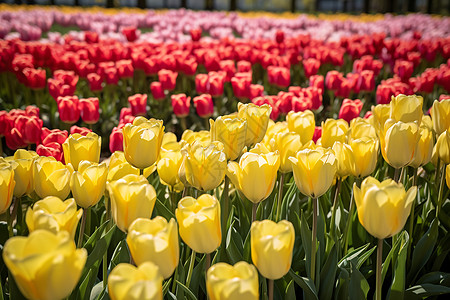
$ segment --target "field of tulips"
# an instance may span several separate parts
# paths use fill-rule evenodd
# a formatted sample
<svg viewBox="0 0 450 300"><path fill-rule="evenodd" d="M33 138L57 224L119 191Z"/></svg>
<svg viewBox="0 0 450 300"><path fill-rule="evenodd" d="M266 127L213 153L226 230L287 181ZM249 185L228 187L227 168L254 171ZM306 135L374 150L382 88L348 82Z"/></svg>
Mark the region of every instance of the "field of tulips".
<svg viewBox="0 0 450 300"><path fill-rule="evenodd" d="M405 16L285 15L243 14L181 10L149 11L82 10L0 5L0 299L120 299L248 299L445 299L450 293L450 65L450 18L415 14Z"/></svg>

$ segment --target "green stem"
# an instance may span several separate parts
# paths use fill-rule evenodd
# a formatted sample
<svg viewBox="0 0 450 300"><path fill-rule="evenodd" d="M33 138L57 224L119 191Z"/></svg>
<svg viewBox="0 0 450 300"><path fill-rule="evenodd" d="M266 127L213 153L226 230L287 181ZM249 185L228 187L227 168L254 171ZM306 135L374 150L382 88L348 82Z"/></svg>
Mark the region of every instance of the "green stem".
<svg viewBox="0 0 450 300"><path fill-rule="evenodd" d="M268 279L268 294L269 300L273 300L274 294L274 280L270 279Z"/></svg>
<svg viewBox="0 0 450 300"><path fill-rule="evenodd" d="M0 283L0 300L3 300L4 298L3 291L3 287L1 282ZM1 279L0 277L0 282L1 280Z"/></svg>
<svg viewBox="0 0 450 300"><path fill-rule="evenodd" d="M209 253L207 253L205 259L205 275L209 269L211 265L211 254Z"/></svg>
<svg viewBox="0 0 450 300"><path fill-rule="evenodd" d="M13 228L12 224L13 222L10 207L9 207L6 212L7 221L7 225L9 238L13 237Z"/></svg>
<svg viewBox="0 0 450 300"><path fill-rule="evenodd" d="M187 129L186 118L187 117L181 117L179 118L180 122L181 128L183 132Z"/></svg>
<svg viewBox="0 0 450 300"><path fill-rule="evenodd" d="M209 118L204 118L205 130L209 131L210 129L210 127Z"/></svg>
<svg viewBox="0 0 450 300"><path fill-rule="evenodd" d="M333 234L335 229L335 220L338 202L338 196L340 192L341 184L341 178L337 179L337 180L335 192L332 209L332 215L330 227L330 233Z"/></svg>
<svg viewBox="0 0 450 300"><path fill-rule="evenodd" d="M193 249L192 251L190 261L189 268L186 281L186 287L188 287L189 288L192 276L194 264L195 262L196 253Z"/></svg>
<svg viewBox="0 0 450 300"><path fill-rule="evenodd" d="M381 300L382 290L382 275L381 277L382 269L382 255L383 239L378 239L377 253L377 257L376 276L376 300Z"/></svg>
<svg viewBox="0 0 450 300"><path fill-rule="evenodd" d="M140 175L144 176L144 169L139 169L140 173Z"/></svg>
<svg viewBox="0 0 450 300"><path fill-rule="evenodd" d="M440 177L439 190L437 202L436 217L437 218L439 218L439 216L442 204L443 193L444 187L445 175L442 171L442 173ZM444 166L441 168L443 169L446 167Z"/></svg>
<svg viewBox="0 0 450 300"><path fill-rule="evenodd" d="M173 213L177 207L177 203L176 199L175 194L171 187L169 187L169 192L170 200Z"/></svg>
<svg viewBox="0 0 450 300"><path fill-rule="evenodd" d="M103 288L105 289L107 284L107 280L108 256L108 251L106 250L103 256L103 260L102 264L103 270L102 275L103 273ZM104 197L105 207L105 211L106 213L105 218L105 222L108 222L110 219L109 199L106 194ZM106 226L106 232L108 232L110 228L110 224L109 222Z"/></svg>
<svg viewBox="0 0 450 300"><path fill-rule="evenodd" d="M283 190L285 175L285 173L281 173L281 174L279 182L278 199L277 207L276 216L275 220L278 221L280 220L281 214L281 210L283 198Z"/></svg>
<svg viewBox="0 0 450 300"><path fill-rule="evenodd" d="M313 206L313 215L312 234L311 255L311 278L313 282L315 281L315 277L316 257L316 249L317 231L317 227L318 207L318 198L316 197L312 198Z"/></svg>
<svg viewBox="0 0 450 300"><path fill-rule="evenodd" d="M349 212L343 238L344 244L344 251L343 255L345 255L347 253L348 247L348 237L352 230L352 221L354 213L355 207L354 201L354 197L353 188L350 201ZM359 187L360 183L358 180L358 185Z"/></svg>
<svg viewBox="0 0 450 300"><path fill-rule="evenodd" d="M257 211L258 203L251 203L253 204L252 207L252 224L255 220L256 222L256 215Z"/></svg>
<svg viewBox="0 0 450 300"><path fill-rule="evenodd" d="M86 224L87 212L87 210L90 208L87 208L83 210L83 213L81 221L81 225L78 238L77 247L78 248L82 248L83 242L83 238Z"/></svg>
<svg viewBox="0 0 450 300"><path fill-rule="evenodd" d="M224 182L224 186L221 199L223 210L222 209L221 222L222 241L221 243L222 249L225 249L226 243L226 229L228 217L230 213L229 210L229 180L228 176L225 176Z"/></svg>
<svg viewBox="0 0 450 300"><path fill-rule="evenodd" d="M400 169L395 168L394 177L394 181L398 183L400 175Z"/></svg>
<svg viewBox="0 0 450 300"><path fill-rule="evenodd" d="M185 185L182 193L182 198L186 197L187 195L188 197L188 186Z"/></svg>
<svg viewBox="0 0 450 300"><path fill-rule="evenodd" d="M413 201L410 215L409 226L409 232L410 242L408 245L408 255L410 255L413 236L414 221L415 207L417 197L417 195L415 200ZM416 167L414 170L413 181L412 185L415 186L417 186L418 173L418 169Z"/></svg>

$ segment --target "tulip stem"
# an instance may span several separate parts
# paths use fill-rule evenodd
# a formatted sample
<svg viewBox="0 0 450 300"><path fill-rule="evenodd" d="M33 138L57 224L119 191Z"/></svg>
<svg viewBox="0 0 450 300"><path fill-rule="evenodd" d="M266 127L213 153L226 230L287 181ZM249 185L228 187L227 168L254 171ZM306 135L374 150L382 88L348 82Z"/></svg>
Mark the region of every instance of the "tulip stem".
<svg viewBox="0 0 450 300"><path fill-rule="evenodd" d="M194 250L192 250L191 255L189 267L186 282L186 287L188 287L189 288L192 276L194 264L195 263L196 253Z"/></svg>
<svg viewBox="0 0 450 300"><path fill-rule="evenodd" d="M376 276L376 300L381 300L382 288L382 278L381 274L382 270L382 255L383 239L378 239L377 252L377 257Z"/></svg>
<svg viewBox="0 0 450 300"><path fill-rule="evenodd" d="M416 196L416 199L413 201L410 215L409 226L409 230L410 242L408 245L408 255L410 255L412 242L413 235L414 221L415 208L415 204L417 197L418 193ZM414 170L413 181L412 185L415 186L417 186L418 173L418 168L415 168Z"/></svg>
<svg viewBox="0 0 450 300"><path fill-rule="evenodd" d="M281 215L281 210L283 198L283 190L285 175L285 173L281 173L280 179L279 182L278 199L276 215L275 221L280 221Z"/></svg>
<svg viewBox="0 0 450 300"><path fill-rule="evenodd" d="M332 215L330 227L330 233L333 234L335 229L335 220L338 201L338 196L340 192L341 184L341 179L339 178L336 183L335 193L333 202L332 211Z"/></svg>
<svg viewBox="0 0 450 300"><path fill-rule="evenodd" d="M205 258L205 274L208 271L211 265L211 255L210 253L206 253Z"/></svg>
<svg viewBox="0 0 450 300"><path fill-rule="evenodd" d="M209 126L210 126L209 122L209 118L204 118L205 130L209 130L208 131L210 130Z"/></svg>
<svg viewBox="0 0 450 300"><path fill-rule="evenodd" d="M102 271L103 283L103 287L105 290L107 283L107 271L108 265L107 267L108 261L108 251L106 250L103 256L103 260L102 265L103 269ZM106 194L104 195L105 215L105 222L109 222L110 219L110 215L109 200L108 196ZM109 223L106 225L105 232L108 232L110 228L110 223Z"/></svg>
<svg viewBox="0 0 450 300"><path fill-rule="evenodd" d="M318 198L316 197L312 198L313 206L313 215L312 234L311 255L311 278L313 282L315 281L315 277L316 257L316 249L317 231L317 227L318 207Z"/></svg>
<svg viewBox="0 0 450 300"><path fill-rule="evenodd" d="M352 190L348 216L343 238L344 244L344 256L347 252L348 248L348 237L352 230L352 221L354 213L355 207L354 201L354 197L353 188ZM356 182L358 187L360 187L361 183L360 179L358 178L357 177Z"/></svg>
<svg viewBox="0 0 450 300"><path fill-rule="evenodd" d="M253 203L252 208L252 224L255 220L256 222L256 218L258 203Z"/></svg>
<svg viewBox="0 0 450 300"><path fill-rule="evenodd" d="M184 188L182 194L182 198L186 197L188 194L188 186L184 186Z"/></svg>
<svg viewBox="0 0 450 300"><path fill-rule="evenodd" d="M3 291L3 287L0 281L0 300L3 300L4 298Z"/></svg>
<svg viewBox="0 0 450 300"><path fill-rule="evenodd" d="M396 168L395 169L394 176L394 180L397 184L398 183L400 175L400 169Z"/></svg>
<svg viewBox="0 0 450 300"><path fill-rule="evenodd" d="M140 175L144 176L144 169L139 169Z"/></svg>
<svg viewBox="0 0 450 300"><path fill-rule="evenodd" d="M439 190L437 202L436 214L436 218L439 218L440 211L441 209L443 194L445 177L446 177L444 173L442 172L442 173L440 176ZM445 164L442 168L444 171L445 173Z"/></svg>
<svg viewBox="0 0 450 300"><path fill-rule="evenodd" d="M268 296L269 300L273 300L274 294L274 280L270 279L268 279Z"/></svg>
<svg viewBox="0 0 450 300"><path fill-rule="evenodd" d="M86 224L87 212L87 210L90 208L87 208L83 210L83 213L81 221L81 225L78 238L77 247L78 248L82 248L83 238Z"/></svg>
<svg viewBox="0 0 450 300"><path fill-rule="evenodd" d="M12 226L13 221L11 211L9 207L6 212L7 222L7 226L8 230L9 238L13 237L13 224Z"/></svg>
<svg viewBox="0 0 450 300"><path fill-rule="evenodd" d="M181 128L183 132L187 129L186 118L187 117L181 117L179 118L180 122Z"/></svg>

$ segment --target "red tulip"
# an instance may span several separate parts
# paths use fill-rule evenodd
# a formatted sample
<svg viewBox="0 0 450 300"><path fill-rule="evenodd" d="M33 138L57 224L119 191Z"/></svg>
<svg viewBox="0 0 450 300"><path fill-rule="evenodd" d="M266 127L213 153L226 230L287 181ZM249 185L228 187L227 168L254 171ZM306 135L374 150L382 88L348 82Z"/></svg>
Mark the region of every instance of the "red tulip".
<svg viewBox="0 0 450 300"><path fill-rule="evenodd" d="M225 80L226 77L225 72L221 73L222 72L209 72L208 75L208 86L209 84L208 90L209 94L213 97L215 97L223 95Z"/></svg>
<svg viewBox="0 0 450 300"><path fill-rule="evenodd" d="M19 129L14 127L10 131L5 134L5 138L7 147L12 150L15 150L19 148L23 148L27 146L27 143L24 141L23 136Z"/></svg>
<svg viewBox="0 0 450 300"><path fill-rule="evenodd" d="M195 78L196 90L198 94L208 93L208 79L209 79L207 74L197 74Z"/></svg>
<svg viewBox="0 0 450 300"><path fill-rule="evenodd" d="M250 62L248 61L244 61L242 60L237 62L237 72L241 73L246 72L250 72L252 70L252 66Z"/></svg>
<svg viewBox="0 0 450 300"><path fill-rule="evenodd" d="M76 96L66 96L64 97L58 97L57 100L58 110L61 121L71 124L72 123L76 123L80 117L80 112L78 104L78 97Z"/></svg>
<svg viewBox="0 0 450 300"><path fill-rule="evenodd" d="M257 84L251 84L250 87L250 97L248 98L252 99L256 97L262 96L264 92L264 86Z"/></svg>
<svg viewBox="0 0 450 300"><path fill-rule="evenodd" d="M175 89L177 76L178 76L178 73L170 70L163 69L158 72L159 83L160 82L163 89L171 91L171 90Z"/></svg>
<svg viewBox="0 0 450 300"><path fill-rule="evenodd" d="M33 105L30 105L26 107L25 112L26 116L32 116L39 117L40 109L37 107Z"/></svg>
<svg viewBox="0 0 450 300"><path fill-rule="evenodd" d="M160 101L164 99L165 98L165 94L161 83L156 81L150 84L150 89L154 99L158 101Z"/></svg>
<svg viewBox="0 0 450 300"><path fill-rule="evenodd" d="M365 70L361 72L359 76L357 86L359 91L365 91L369 92L374 90L375 88L375 83L374 72L370 70Z"/></svg>
<svg viewBox="0 0 450 300"><path fill-rule="evenodd" d="M102 85L103 81L102 77L96 73L91 73L87 75L87 79L89 84L90 90L93 92L101 91L103 89Z"/></svg>
<svg viewBox="0 0 450 300"><path fill-rule="evenodd" d="M95 97L90 97L92 98L79 99L79 106L81 118L85 123L90 124L94 124L98 122L100 116L99 113L99 99Z"/></svg>
<svg viewBox="0 0 450 300"><path fill-rule="evenodd" d="M326 76L325 81L326 88L330 90L337 90L340 88L341 84L344 79L343 74L335 70L331 70L333 71L329 71Z"/></svg>
<svg viewBox="0 0 450 300"><path fill-rule="evenodd" d="M341 106L339 113L339 118L346 120L349 124L352 119L353 119L359 116L360 113L363 106L363 103L358 99L353 100L349 99L344 99Z"/></svg>
<svg viewBox="0 0 450 300"><path fill-rule="evenodd" d="M103 70L104 74L106 83L112 85L117 85L119 80L119 76L118 71L115 66L113 67L109 67Z"/></svg>
<svg viewBox="0 0 450 300"><path fill-rule="evenodd" d="M315 142L313 143L317 143L317 141L320 137L321 139L322 131L322 127L320 127L316 126L315 129L312 140Z"/></svg>
<svg viewBox="0 0 450 300"><path fill-rule="evenodd" d="M131 108L131 111L132 115L137 116L143 116L147 114L147 94L135 94L135 95L128 97L128 101Z"/></svg>
<svg viewBox="0 0 450 300"><path fill-rule="evenodd" d="M8 113L9 112L4 111L0 111L0 137L5 135L5 134L11 130L11 126L10 117Z"/></svg>
<svg viewBox="0 0 450 300"><path fill-rule="evenodd" d="M36 149L36 153L40 156L54 157L55 159L64 163L64 157L63 152L62 145L56 142L52 142L45 145L43 144L38 145Z"/></svg>
<svg viewBox="0 0 450 300"><path fill-rule="evenodd" d="M196 42L200 40L202 34L202 30L199 28L195 28L190 30L190 34L192 41Z"/></svg>
<svg viewBox="0 0 450 300"><path fill-rule="evenodd" d="M122 122L123 119L128 116L133 116L132 113L131 107L123 107L120 112L119 121L120 122Z"/></svg>
<svg viewBox="0 0 450 300"><path fill-rule="evenodd" d="M236 72L236 69L235 64L233 60L223 60L219 62L220 68L220 69L226 73L225 81L228 82L229 82Z"/></svg>
<svg viewBox="0 0 450 300"><path fill-rule="evenodd" d="M22 71L25 77L25 85L33 89L44 89L47 83L46 80L46 71L43 69L26 68Z"/></svg>
<svg viewBox="0 0 450 300"><path fill-rule="evenodd" d="M351 82L348 79L344 78L343 79L340 83L340 85L336 91L335 92L335 96L338 97L345 98L349 97L349 96L351 89L351 85L350 87Z"/></svg>
<svg viewBox="0 0 450 300"><path fill-rule="evenodd" d="M386 104L390 103L391 99L391 98L394 94L393 86L384 84L381 84L377 86L376 93L376 103L379 104Z"/></svg>
<svg viewBox="0 0 450 300"><path fill-rule="evenodd" d="M414 70L414 64L411 62L403 60L398 60L395 62L394 69L394 74L398 75L402 80L403 81L407 82L412 75L412 74Z"/></svg>
<svg viewBox="0 0 450 300"><path fill-rule="evenodd" d="M292 110L292 100L294 96L294 93L292 92L288 92L280 91L278 94L277 105L276 105L281 113L286 114Z"/></svg>
<svg viewBox="0 0 450 300"><path fill-rule="evenodd" d="M316 75L320 67L320 61L316 59L312 58L309 58L305 60L304 59L303 64L304 72L306 77L309 77L313 75Z"/></svg>
<svg viewBox="0 0 450 300"><path fill-rule="evenodd" d="M323 93L324 89L324 77L321 75L314 75L310 77L309 78L309 85L318 88L320 91L320 93Z"/></svg>
<svg viewBox="0 0 450 300"><path fill-rule="evenodd" d="M185 117L189 115L190 103L191 98L186 96L185 94L177 94L171 96L173 110L174 114L178 117Z"/></svg>
<svg viewBox="0 0 450 300"><path fill-rule="evenodd" d="M195 58L196 57L188 57L190 58L181 59L183 60L179 61L179 67L182 72L186 75L192 76L193 75L196 73L198 65L198 63Z"/></svg>
<svg viewBox="0 0 450 300"><path fill-rule="evenodd" d="M123 137L122 128L120 127L114 127L110 135L109 146L110 152L113 153L116 151L123 151Z"/></svg>
<svg viewBox="0 0 450 300"><path fill-rule="evenodd" d="M117 73L118 73L119 78L133 78L134 68L131 60L120 60L116 62Z"/></svg>
<svg viewBox="0 0 450 300"><path fill-rule="evenodd" d="M27 144L37 144L40 142L40 138L43 121L34 115L29 117L25 116L20 116L15 119L14 127L17 128L22 135L22 140Z"/></svg>
<svg viewBox="0 0 450 300"><path fill-rule="evenodd" d="M290 71L288 68L282 67L269 66L267 69L268 73L268 80L270 84L276 85L282 87L288 87L290 84Z"/></svg>
<svg viewBox="0 0 450 300"><path fill-rule="evenodd" d="M84 40L88 43L92 44L94 43L98 43L99 41L99 37L98 33L90 31L85 31L84 34Z"/></svg>
<svg viewBox="0 0 450 300"><path fill-rule="evenodd" d="M133 26L129 26L131 27L126 27L122 28L122 33L126 38L129 42L133 42L138 39L138 35L137 28Z"/></svg>
<svg viewBox="0 0 450 300"><path fill-rule="evenodd" d="M74 92L73 88L66 84L61 80L57 79L53 79L51 78L47 80L48 87L50 95L56 100L59 97L72 96Z"/></svg>
<svg viewBox="0 0 450 300"><path fill-rule="evenodd" d="M203 94L201 95L193 98L194 105L196 109L198 115L203 118L208 118L212 116L214 112L214 106L211 95L207 94Z"/></svg>
<svg viewBox="0 0 450 300"><path fill-rule="evenodd" d="M296 112L308 110L310 110L312 106L312 104L311 100L303 96L298 97L294 96L292 99L292 110Z"/></svg>
<svg viewBox="0 0 450 300"><path fill-rule="evenodd" d="M236 76L231 79L231 83L234 95L238 98L242 99L249 98L249 93L251 82L251 76L244 76L236 77ZM242 73L237 73L236 75L240 74L244 74Z"/></svg>
<svg viewBox="0 0 450 300"><path fill-rule="evenodd" d="M90 132L92 132L92 130L84 127L81 127L74 125L70 127L70 134L74 134L77 133L82 135L85 136Z"/></svg>
<svg viewBox="0 0 450 300"><path fill-rule="evenodd" d="M283 31L282 30L278 30L275 35L276 42L279 44L283 43L285 38L285 35Z"/></svg>
<svg viewBox="0 0 450 300"><path fill-rule="evenodd" d="M66 130L62 130L56 129L51 130L47 128L43 127L41 131L41 144L46 145L50 143L57 142L55 143L63 144L67 138L68 137L68 133Z"/></svg>

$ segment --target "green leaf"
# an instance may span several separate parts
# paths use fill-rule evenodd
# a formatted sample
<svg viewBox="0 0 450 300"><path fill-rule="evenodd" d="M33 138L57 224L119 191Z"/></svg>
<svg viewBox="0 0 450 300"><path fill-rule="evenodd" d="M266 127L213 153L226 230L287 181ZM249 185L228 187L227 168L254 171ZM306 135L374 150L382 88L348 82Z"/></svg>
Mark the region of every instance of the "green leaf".
<svg viewBox="0 0 450 300"><path fill-rule="evenodd" d="M351 251L346 255L339 261L338 266L341 267L346 263L352 261L357 261L360 255L369 247L370 243L368 243L356 249L354 249Z"/></svg>
<svg viewBox="0 0 450 300"><path fill-rule="evenodd" d="M351 263L351 271L349 289L349 298L352 299L367 299L367 294L370 288L370 287L366 279L353 263Z"/></svg>
<svg viewBox="0 0 450 300"><path fill-rule="evenodd" d="M118 264L123 263L127 263L130 261L130 257L126 242L126 240L121 240L117 245L114 251L109 264L108 271L111 272Z"/></svg>
<svg viewBox="0 0 450 300"><path fill-rule="evenodd" d="M232 264L234 264L244 259L241 253L243 252L244 245L242 244L242 240L239 234L234 228L233 226L234 222L233 222L228 231L226 241L226 250Z"/></svg>
<svg viewBox="0 0 450 300"><path fill-rule="evenodd" d="M405 296L406 298L418 296L422 299L426 297L434 296L438 295L449 294L450 292L450 288L445 286L439 285L430 284L424 283L426 284L417 285L407 289L405 292Z"/></svg>
<svg viewBox="0 0 450 300"><path fill-rule="evenodd" d="M291 269L290 268L289 273L289 274L292 278L303 290L305 294L305 298L308 299L314 299L318 300L319 299L313 282L310 278L306 278L298 275Z"/></svg>
<svg viewBox="0 0 450 300"><path fill-rule="evenodd" d="M311 245L312 241L311 238L312 234L310 230L307 222L304 215L303 210L301 213L301 226L300 231L301 229L301 235L302 243L305 253L306 265L306 269L308 277L311 278L310 269L311 271Z"/></svg>
<svg viewBox="0 0 450 300"><path fill-rule="evenodd" d="M287 286L286 288L285 295L285 299L295 299L297 298L295 292L294 280L291 280Z"/></svg>
<svg viewBox="0 0 450 300"><path fill-rule="evenodd" d="M175 218L175 216L161 201L157 198L155 203L155 207L159 215L163 217L168 220L172 219L170 218Z"/></svg>
<svg viewBox="0 0 450 300"><path fill-rule="evenodd" d="M91 293L89 299L92 300L100 299L100 296L105 292L106 288L104 290L103 285L103 281L98 283L92 288Z"/></svg>
<svg viewBox="0 0 450 300"><path fill-rule="evenodd" d="M389 298L402 300L404 297L405 284L406 276L406 263L409 241L409 237L408 232L404 231L399 238L400 242L400 248L397 257L393 272L394 275L391 287L390 289Z"/></svg>
<svg viewBox="0 0 450 300"><path fill-rule="evenodd" d="M337 268L337 255L338 257L336 246L335 244L332 248L323 268L322 269L320 275L320 282L319 299L331 299L333 294L333 289L335 284L335 280Z"/></svg>
<svg viewBox="0 0 450 300"><path fill-rule="evenodd" d="M422 276L417 282L417 284L431 283L434 284L442 284L442 281L447 280L445 279L450 278L450 273L440 272L432 272Z"/></svg>
<svg viewBox="0 0 450 300"><path fill-rule="evenodd" d="M196 296L188 289L190 288L187 288L184 284L177 280L176 282L179 287L187 294L189 298L193 300L197 300Z"/></svg>

